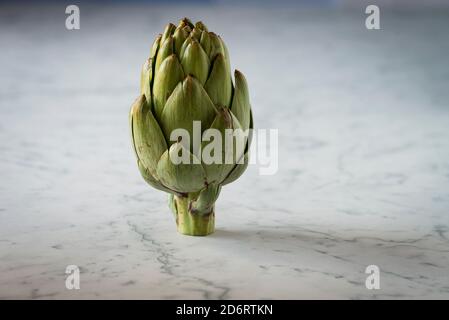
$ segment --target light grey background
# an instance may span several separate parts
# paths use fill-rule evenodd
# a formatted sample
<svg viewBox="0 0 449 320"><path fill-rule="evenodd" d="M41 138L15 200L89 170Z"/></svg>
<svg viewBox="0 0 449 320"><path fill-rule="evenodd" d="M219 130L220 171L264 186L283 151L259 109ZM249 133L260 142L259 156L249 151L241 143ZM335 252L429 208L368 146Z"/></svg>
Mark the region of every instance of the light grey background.
<svg viewBox="0 0 449 320"><path fill-rule="evenodd" d="M389 7L381 12L381 31L366 31L364 9L333 6L270 6L209 4L159 5L81 6L81 30L66 31L64 5L0 7L0 298L155 298L272 299L327 298L360 299L383 298L449 298L449 63L449 12L445 10ZM242 71L248 78L256 128L279 128L279 172L273 176L260 176L254 165L236 182L224 188L216 205L216 234L202 239L178 235L164 194L147 186L138 173L129 139L128 109L138 94L140 68L149 53L150 44L168 21L176 22L184 16L203 21L224 38L230 51L232 66ZM72 263L81 267L81 290L65 290L65 268ZM381 290L365 289L365 267L374 263L381 269Z"/></svg>

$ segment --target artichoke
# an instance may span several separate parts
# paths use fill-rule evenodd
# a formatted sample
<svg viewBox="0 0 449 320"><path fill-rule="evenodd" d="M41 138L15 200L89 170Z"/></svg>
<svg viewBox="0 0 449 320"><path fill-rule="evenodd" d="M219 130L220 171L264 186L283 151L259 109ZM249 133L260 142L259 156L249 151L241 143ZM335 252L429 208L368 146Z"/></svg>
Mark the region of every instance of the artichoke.
<svg viewBox="0 0 449 320"><path fill-rule="evenodd" d="M145 181L154 188L169 193L169 205L175 216L178 232L188 235L205 236L215 231L215 217L214 206L222 186L231 183L241 176L248 166L248 152L251 141L251 131L253 123L247 83L242 73L236 70L234 74L235 86L231 76L229 54L223 40L199 21L194 24L189 19L185 18L176 26L170 22L162 33L155 39L148 59L141 68L140 95L133 104L130 111L131 136L139 170ZM216 137L208 140L221 143L220 148L209 153L227 160L211 162L203 159L200 152L208 149L208 141L203 141L198 145L193 147L181 136L173 138L172 133L177 129L184 129L191 137L195 135L195 122L200 125L200 132L202 139L209 129L214 129L224 135L225 131L240 129L250 134L232 136L233 144L225 143L225 139L215 141ZM191 161L187 163L176 163L173 158L181 153ZM244 148L235 148L240 143Z"/></svg>

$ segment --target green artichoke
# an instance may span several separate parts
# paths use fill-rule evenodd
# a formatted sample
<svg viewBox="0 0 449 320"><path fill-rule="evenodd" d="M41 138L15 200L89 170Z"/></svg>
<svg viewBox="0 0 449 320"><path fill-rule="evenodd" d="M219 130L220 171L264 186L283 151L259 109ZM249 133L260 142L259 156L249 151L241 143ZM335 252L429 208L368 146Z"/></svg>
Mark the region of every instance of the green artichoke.
<svg viewBox="0 0 449 320"><path fill-rule="evenodd" d="M137 159L137 164L141 174L147 183L155 188L169 193L169 205L175 216L178 231L183 234L202 236L215 232L215 217L214 206L222 186L232 182L241 176L248 166L248 152L251 141L251 131L253 123L247 83L242 73L236 70L234 74L235 86L232 81L228 51L222 39L214 33L209 31L202 22L193 23L185 17L178 25L168 24L163 33L156 38L152 47L149 59L144 63L141 73L140 95L133 104L130 111L130 122L132 142ZM192 137L195 133L194 121L200 124L202 137L211 128L223 133L228 129L248 130L249 135L244 137L237 135L233 137L235 144L230 146L222 140L221 156L231 161L216 162L204 161L201 155L201 150L207 150L208 141L202 141L196 148L185 143L183 137L174 138L170 135L177 129L184 129ZM181 153L189 159L190 163L174 163L171 158ZM243 148L235 149L238 143L243 143Z"/></svg>

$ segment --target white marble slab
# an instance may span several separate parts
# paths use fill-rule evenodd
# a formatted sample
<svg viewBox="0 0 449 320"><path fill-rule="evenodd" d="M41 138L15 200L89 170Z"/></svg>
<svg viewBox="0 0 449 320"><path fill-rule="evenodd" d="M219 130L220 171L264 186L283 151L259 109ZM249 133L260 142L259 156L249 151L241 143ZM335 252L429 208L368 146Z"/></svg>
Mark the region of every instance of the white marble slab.
<svg viewBox="0 0 449 320"><path fill-rule="evenodd" d="M124 298L285 299L312 298L372 299L393 298L449 298L449 50L449 13L431 11L382 13L382 31L366 31L362 11L347 12L325 8L268 8L208 6L203 8L174 6L81 8L81 30L68 32L64 26L64 6L0 9L0 248L0 298ZM184 15L201 20L226 39L234 66L244 72L249 81L256 127L280 129L280 166L277 176L260 176L254 165L238 181L224 188L217 204L217 233L204 239L178 235L166 201L166 195L147 186L138 174L130 144L128 130L128 109L138 92L139 71L153 39L167 21L176 21ZM66 290L64 268L72 263L81 267L81 290ZM366 290L364 269L374 263L381 271L381 290Z"/></svg>

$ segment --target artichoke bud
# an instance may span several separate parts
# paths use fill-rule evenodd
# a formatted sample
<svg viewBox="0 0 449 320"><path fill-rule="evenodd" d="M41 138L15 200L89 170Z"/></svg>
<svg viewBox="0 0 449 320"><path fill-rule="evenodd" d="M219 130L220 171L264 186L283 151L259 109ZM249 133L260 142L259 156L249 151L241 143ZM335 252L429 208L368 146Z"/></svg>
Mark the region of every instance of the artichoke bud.
<svg viewBox="0 0 449 320"><path fill-rule="evenodd" d="M129 116L132 143L140 174L149 185L170 194L170 205L175 215L179 233L193 235L206 235L214 231L215 215L215 204L222 186L238 179L247 168L249 160L248 152L251 141L251 133L242 132L253 127L253 121L247 82L242 73L235 71L234 77L235 87L232 79L228 49L222 39L211 31L200 21L193 24L189 19L183 18L177 26L169 23L161 34L157 36L151 48L150 55L143 65L140 76L140 97L133 103Z"/></svg>

